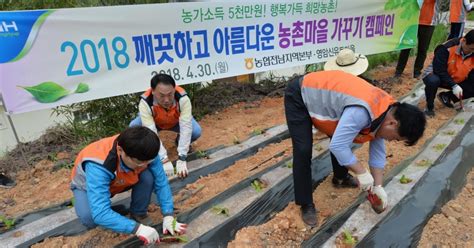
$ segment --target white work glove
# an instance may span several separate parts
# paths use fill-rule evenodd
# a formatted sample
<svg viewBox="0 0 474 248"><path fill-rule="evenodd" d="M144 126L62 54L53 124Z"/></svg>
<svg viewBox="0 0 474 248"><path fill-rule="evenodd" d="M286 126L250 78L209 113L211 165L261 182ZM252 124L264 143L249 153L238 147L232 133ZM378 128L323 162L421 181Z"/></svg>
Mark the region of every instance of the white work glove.
<svg viewBox="0 0 474 248"><path fill-rule="evenodd" d="M173 164L169 161L167 162L163 165L163 166L165 173L167 177L170 177L174 175L174 169Z"/></svg>
<svg viewBox="0 0 474 248"><path fill-rule="evenodd" d="M153 244L155 243L159 243L160 241L158 232L153 228L152 227L141 224L140 224L135 234L139 239L143 241L145 245Z"/></svg>
<svg viewBox="0 0 474 248"><path fill-rule="evenodd" d="M178 177L185 178L183 177L187 177L188 174L187 163L188 162L178 159L176 163L176 169Z"/></svg>
<svg viewBox="0 0 474 248"><path fill-rule="evenodd" d="M359 188L363 191L367 191L372 189L374 181L374 180L371 174L367 169L365 172L365 173L360 174L356 174L357 179L359 184Z"/></svg>
<svg viewBox="0 0 474 248"><path fill-rule="evenodd" d="M453 86L452 89L453 94L459 99L462 99L463 91L463 90L460 86L456 84L456 85Z"/></svg>
<svg viewBox="0 0 474 248"><path fill-rule="evenodd" d="M176 235L174 234L177 233L180 235L185 233L187 228L187 225L182 223L177 222L174 221L174 217L172 216L165 216L163 222L163 234L165 234L165 235L169 233L172 235ZM173 222L175 222L174 226L173 227Z"/></svg>
<svg viewBox="0 0 474 248"><path fill-rule="evenodd" d="M384 189L381 185L376 185L378 186L373 187L372 192L374 194L381 200L383 207L384 210L387 207L388 203L387 195Z"/></svg>

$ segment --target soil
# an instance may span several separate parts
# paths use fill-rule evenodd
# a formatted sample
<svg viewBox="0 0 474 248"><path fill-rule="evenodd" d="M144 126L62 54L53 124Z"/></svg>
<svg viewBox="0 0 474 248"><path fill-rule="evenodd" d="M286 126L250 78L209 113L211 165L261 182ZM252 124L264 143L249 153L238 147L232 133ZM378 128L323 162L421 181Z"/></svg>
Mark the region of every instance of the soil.
<svg viewBox="0 0 474 248"><path fill-rule="evenodd" d="M231 146L236 140L241 141L249 137L253 132L262 130L285 123L283 103L279 87L273 94L280 97L272 98L268 97L251 102L241 102L219 111L214 111L199 121L202 128L202 137L192 144L193 150L205 150L222 144ZM232 166L215 174L200 179L194 183L189 185L175 196L176 207L180 211L184 211L193 207L228 188L237 181L261 170L274 162L291 155L291 142L286 140L276 144L270 145L262 149L255 155L237 162ZM17 186L11 190L0 189L0 199L11 198L10 205L2 205L0 200L0 213L6 213L11 217L17 216L38 206L45 207L71 198L69 187L69 170L63 169L52 172L54 167L47 161L42 161L37 164L50 164L39 168L44 168L44 175L40 174L34 175L31 170L22 170L18 175L25 173L24 178L19 176L17 180ZM245 228L238 232L236 240L228 244L232 247L274 245L297 246L316 229L309 230L300 219L298 206L291 202L286 209L278 214L270 221L260 226ZM317 187L313 195L319 214L320 224L327 218L351 203L358 194L358 190L334 189L330 183L331 176ZM130 235L122 235L97 228L84 234L73 237L57 237L47 239L33 247L77 247L92 246L109 247L126 239ZM387 143L387 151L388 159L386 172L403 159L415 154L422 145L443 123L454 115L456 111L437 106L437 114L435 119L430 119L424 138L414 147L406 147L401 143ZM395 97L399 97L410 91L417 80L410 78L407 72L398 82L390 79L394 72L394 65L378 67L369 73L370 77L377 80L376 84L388 91ZM171 132L162 132L160 136L163 140L171 157L176 157L174 142L176 134ZM161 221L159 207L153 204L149 208L150 215L156 223ZM367 161L367 146L357 150L356 155L362 163ZM60 182L55 187L51 186L53 192L43 189L49 182ZM46 181L45 186L37 187L31 183L31 178L39 183ZM285 154L267 162L262 163L281 151ZM29 198L14 192L31 192ZM250 171L255 165L263 163L257 169ZM412 68L412 58L406 68ZM42 203L42 199L48 199L49 203ZM426 61L432 61L430 56ZM64 195L58 194L64 191Z"/></svg>
<svg viewBox="0 0 474 248"><path fill-rule="evenodd" d="M456 197L443 206L440 213L433 216L428 222L424 229L419 243L419 247L474 247L474 169L472 169L466 179L466 185Z"/></svg>

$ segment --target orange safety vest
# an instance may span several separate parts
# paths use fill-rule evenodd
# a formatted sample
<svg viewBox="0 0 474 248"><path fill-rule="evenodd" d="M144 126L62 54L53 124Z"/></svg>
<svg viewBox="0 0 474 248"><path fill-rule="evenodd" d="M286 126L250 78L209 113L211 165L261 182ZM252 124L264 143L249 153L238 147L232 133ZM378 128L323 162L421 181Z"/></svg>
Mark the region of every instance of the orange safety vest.
<svg viewBox="0 0 474 248"><path fill-rule="evenodd" d="M120 167L120 157L117 150L116 138L119 136L117 135L111 137L105 138L92 143L85 147L78 155L75 161L71 176L73 184L82 188L85 188L85 162L90 161L101 165L113 174L114 174L114 178L110 184L110 192L112 196L128 189L139 181L139 176L141 172L148 168L145 166L126 172Z"/></svg>
<svg viewBox="0 0 474 248"><path fill-rule="evenodd" d="M470 57L464 60L463 61L462 55L458 52L461 48L460 42L458 45L455 45L448 48L449 55L448 60L448 66L447 70L449 74L453 79L456 83L460 83L464 81L468 76L470 72L474 67L474 56L470 56Z"/></svg>
<svg viewBox="0 0 474 248"><path fill-rule="evenodd" d="M461 23L465 22L466 18L466 12L467 12L464 6L463 0L450 0L450 23Z"/></svg>
<svg viewBox="0 0 474 248"><path fill-rule="evenodd" d="M303 101L308 110L314 126L319 130L329 136L333 136L339 120L345 108L349 106L360 106L365 108L368 112L372 122L371 126L360 131L359 135L355 137L353 143L363 143L375 139L375 132L383 119L384 114L395 101L387 92L370 84L361 78L342 71L322 71L306 74L301 82L301 90Z"/></svg>
<svg viewBox="0 0 474 248"><path fill-rule="evenodd" d="M175 90L175 98L176 104L171 107L170 109L166 109L158 105L153 104L154 98L153 100L152 89L150 88L142 94L141 98L145 100L150 108L152 112L156 126L163 130L167 130L172 128L179 123L180 110L179 103L180 98L187 95L186 91L182 88L176 85Z"/></svg>
<svg viewBox="0 0 474 248"><path fill-rule="evenodd" d="M419 24L432 26L436 24L435 21L435 14L437 11L436 0L424 0L421 9L420 8Z"/></svg>

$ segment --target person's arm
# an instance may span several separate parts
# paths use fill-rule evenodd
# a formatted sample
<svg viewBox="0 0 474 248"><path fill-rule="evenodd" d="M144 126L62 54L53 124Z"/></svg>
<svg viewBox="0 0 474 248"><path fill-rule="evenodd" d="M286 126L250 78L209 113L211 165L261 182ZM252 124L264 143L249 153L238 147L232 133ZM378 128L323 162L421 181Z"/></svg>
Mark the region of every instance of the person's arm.
<svg viewBox="0 0 474 248"><path fill-rule="evenodd" d="M159 159L155 159L152 163L150 163L148 167L154 178L154 188L163 216L169 216L173 215L173 199L170 187L167 176L166 176L161 162Z"/></svg>
<svg viewBox="0 0 474 248"><path fill-rule="evenodd" d="M446 83L451 87L452 87L457 84L456 83L448 72L447 67L448 69L448 63L449 53L447 49L444 45L440 45L435 49L433 63L432 62L433 67L433 73L440 77L441 81Z"/></svg>
<svg viewBox="0 0 474 248"><path fill-rule="evenodd" d="M86 188L89 205L94 223L105 228L118 232L130 234L135 233L139 226L139 223L123 216L112 210L110 196L110 183L113 179L113 175L100 165L93 162L86 162L85 168L86 176Z"/></svg>
<svg viewBox="0 0 474 248"><path fill-rule="evenodd" d="M179 103L180 107L180 114L179 121L180 131L180 135L177 149L178 155L182 155L186 156L188 152L191 141L192 129L192 107L191 102L188 96L180 97Z"/></svg>
<svg viewBox="0 0 474 248"><path fill-rule="evenodd" d="M143 99L141 99L139 103L139 114L141 119L142 125L142 126L147 127L158 135L158 130L157 130L152 111L150 107L147 102ZM160 139L160 148L159 153L161 160L161 161L166 162L168 161L167 151Z"/></svg>
<svg viewBox="0 0 474 248"><path fill-rule="evenodd" d="M351 147L354 139L359 133L363 129L369 126L371 122L369 114L365 108L357 106L352 106L345 109L338 123L337 127L331 140L329 148L336 158L341 166L346 166L357 174L364 173L366 170L362 165L358 163L357 159L353 153Z"/></svg>
<svg viewBox="0 0 474 248"><path fill-rule="evenodd" d="M374 178L375 185L382 185L383 181L383 173L384 167L386 163L386 152L385 148L384 139L380 138L376 138L378 139L375 139L370 142L369 153L369 163L370 169Z"/></svg>
<svg viewBox="0 0 474 248"><path fill-rule="evenodd" d="M472 11L470 10L474 7L474 3L470 3L472 2L469 0L464 0L463 3L466 10L467 11Z"/></svg>

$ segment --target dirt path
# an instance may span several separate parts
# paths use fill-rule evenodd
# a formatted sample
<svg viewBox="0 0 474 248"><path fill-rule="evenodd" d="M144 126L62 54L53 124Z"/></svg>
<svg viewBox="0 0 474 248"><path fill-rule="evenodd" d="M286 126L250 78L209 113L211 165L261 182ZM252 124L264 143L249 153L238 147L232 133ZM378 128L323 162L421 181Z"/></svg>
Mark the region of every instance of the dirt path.
<svg viewBox="0 0 474 248"><path fill-rule="evenodd" d="M467 176L467 177L465 186L456 198L450 201L441 208L441 213L437 214L432 217L424 228L418 247L474 247L474 170L473 168Z"/></svg>

